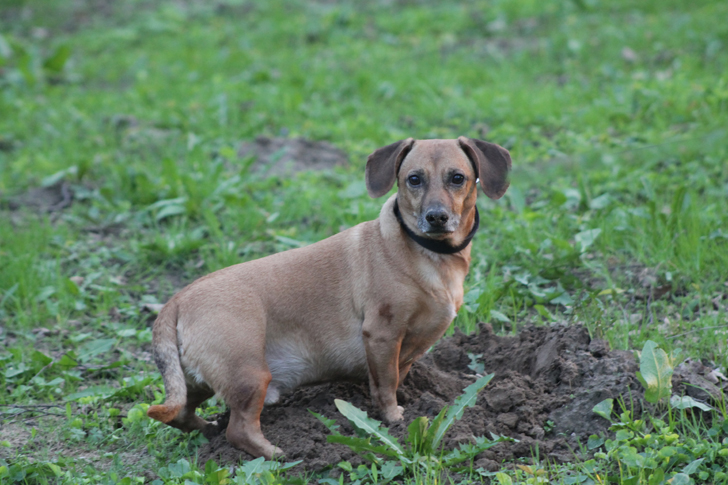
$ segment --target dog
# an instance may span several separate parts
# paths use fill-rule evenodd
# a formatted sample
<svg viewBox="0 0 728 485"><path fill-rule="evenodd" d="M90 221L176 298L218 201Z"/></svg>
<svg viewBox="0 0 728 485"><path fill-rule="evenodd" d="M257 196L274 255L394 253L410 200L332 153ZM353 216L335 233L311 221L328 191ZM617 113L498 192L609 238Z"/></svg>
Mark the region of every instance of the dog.
<svg viewBox="0 0 728 485"><path fill-rule="evenodd" d="M165 384L166 402L148 408L149 417L185 431L208 431L213 425L195 414L196 407L215 394L223 398L231 412L225 438L233 445L256 457L280 456L284 453L265 438L260 427L260 415L264 405L278 402L280 395L301 386L342 379L368 379L372 399L387 423L403 419L403 408L397 404L396 392L415 361L440 339L457 314L463 300L463 283L470 265L470 242L478 228L477 183L489 198L499 199L508 188L511 157L505 148L480 140L463 137L456 139L402 140L376 150L367 158L366 183L368 194L375 199L389 193L396 180L399 190L384 203L379 218L355 226L317 243L226 268L200 278L176 294L161 310L153 328L153 354Z"/></svg>

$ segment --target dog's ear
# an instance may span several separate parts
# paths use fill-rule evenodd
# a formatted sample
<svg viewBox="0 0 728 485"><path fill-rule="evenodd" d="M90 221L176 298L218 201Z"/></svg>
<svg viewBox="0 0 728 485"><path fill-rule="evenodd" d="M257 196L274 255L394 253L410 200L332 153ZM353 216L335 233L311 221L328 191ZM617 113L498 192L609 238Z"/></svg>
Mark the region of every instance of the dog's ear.
<svg viewBox="0 0 728 485"><path fill-rule="evenodd" d="M466 154L475 168L476 174L479 178L481 187L485 194L492 199L499 199L504 195L509 185L509 174L511 167L511 160L510 153L504 148L498 145L480 140L459 136L458 141L460 146Z"/></svg>
<svg viewBox="0 0 728 485"><path fill-rule="evenodd" d="M402 161L411 149L414 142L414 138L409 138L394 143L378 149L370 155L367 160L366 171L366 183L368 194L373 198L377 198L386 194L393 186Z"/></svg>

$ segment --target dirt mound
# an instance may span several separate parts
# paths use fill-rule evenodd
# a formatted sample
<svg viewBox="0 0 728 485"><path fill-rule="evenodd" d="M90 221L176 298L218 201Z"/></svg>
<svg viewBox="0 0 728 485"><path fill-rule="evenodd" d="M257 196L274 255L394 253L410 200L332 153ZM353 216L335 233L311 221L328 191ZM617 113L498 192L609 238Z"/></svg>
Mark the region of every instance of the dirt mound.
<svg viewBox="0 0 728 485"><path fill-rule="evenodd" d="M638 367L631 352L609 350L606 341L591 340L586 329L578 326L527 327L514 337L497 337L489 325L481 325L478 334L465 335L457 331L454 336L443 340L429 353L414 365L398 394L399 403L405 407L405 421L390 427L391 434L401 438L406 434L406 425L419 416L434 417L444 405L451 403L476 377L470 367L472 355L480 355L486 373L495 372L495 377L482 393L476 406L465 411L463 418L452 427L445 439L446 448L477 436L490 436L490 432L517 438L519 443L503 443L477 456L475 466L494 471L500 462L520 457L532 457L537 447L539 455L560 462L572 459L570 449L576 449L576 440L586 441L587 436L606 429L609 423L592 412L593 406L607 398L638 398L642 396L641 386L634 376ZM332 383L297 390L278 405L265 408L261 418L263 431L269 440L285 450L287 461L304 460L303 466L309 470L320 470L341 460L355 460L356 455L345 446L326 443L327 430L307 409L337 420L343 433L353 433L345 418L334 407L334 399L343 399L368 412L370 416L380 419L379 411L371 405L367 386L363 384ZM209 459L231 463L251 459L250 455L230 447L223 435L218 435L200 449L199 459L202 464ZM221 428L226 426L228 416L219 416Z"/></svg>
<svg viewBox="0 0 728 485"><path fill-rule="evenodd" d="M345 165L347 161L346 154L331 144L326 142L308 140L303 138L272 138L260 136L253 141L242 143L238 151L240 157L254 156L257 160L253 166L254 171L270 176L288 175L305 170L325 170L336 166Z"/></svg>
<svg viewBox="0 0 728 485"><path fill-rule="evenodd" d="M11 197L7 197L7 200L0 200L0 208L8 208L11 210L17 210L23 207L27 207L33 210L41 212L50 212L62 210L72 205L74 193L69 183L63 181L59 181L47 186L33 188L24 193Z"/></svg>

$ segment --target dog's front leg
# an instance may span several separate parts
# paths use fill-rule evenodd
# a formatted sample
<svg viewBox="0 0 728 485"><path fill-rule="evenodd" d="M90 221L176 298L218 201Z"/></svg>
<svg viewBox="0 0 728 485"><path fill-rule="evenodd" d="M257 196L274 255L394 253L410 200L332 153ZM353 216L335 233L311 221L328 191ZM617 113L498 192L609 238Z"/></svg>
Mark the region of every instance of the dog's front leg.
<svg viewBox="0 0 728 485"><path fill-rule="evenodd" d="M399 384L399 357L402 340L402 335L393 328L390 321L385 324L379 320L369 321L365 320L362 331L368 366L370 388L373 401L382 410L384 418L387 422L397 421L403 419L403 408L397 405L396 391Z"/></svg>

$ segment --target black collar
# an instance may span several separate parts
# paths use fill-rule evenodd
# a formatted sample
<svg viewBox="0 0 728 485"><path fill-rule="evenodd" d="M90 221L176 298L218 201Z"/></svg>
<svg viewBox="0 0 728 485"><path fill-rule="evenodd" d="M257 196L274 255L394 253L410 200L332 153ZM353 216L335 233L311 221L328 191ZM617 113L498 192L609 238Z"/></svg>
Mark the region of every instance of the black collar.
<svg viewBox="0 0 728 485"><path fill-rule="evenodd" d="M479 226L479 213L477 207L475 207L475 218L473 226L471 230L462 243L457 246L451 246L448 242L440 240L436 240L423 237L416 234L403 222L399 208L397 199L395 199L394 208L394 213L401 227L411 239L424 248L440 254L453 254L462 250L470 244Z"/></svg>

